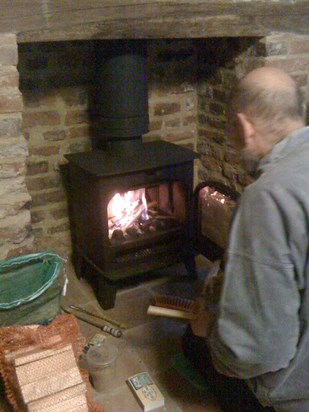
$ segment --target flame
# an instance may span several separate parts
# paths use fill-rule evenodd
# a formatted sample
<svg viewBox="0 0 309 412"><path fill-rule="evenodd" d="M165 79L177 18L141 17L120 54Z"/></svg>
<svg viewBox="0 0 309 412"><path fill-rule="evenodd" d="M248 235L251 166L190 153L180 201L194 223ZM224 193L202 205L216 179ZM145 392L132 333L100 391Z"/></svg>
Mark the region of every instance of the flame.
<svg viewBox="0 0 309 412"><path fill-rule="evenodd" d="M123 229L127 225L134 220L137 215L141 215L144 220L150 219L147 212L147 203L145 193L145 188L130 191L120 194L121 193L116 193L111 200L108 205L108 219L112 219L114 223L116 228Z"/></svg>

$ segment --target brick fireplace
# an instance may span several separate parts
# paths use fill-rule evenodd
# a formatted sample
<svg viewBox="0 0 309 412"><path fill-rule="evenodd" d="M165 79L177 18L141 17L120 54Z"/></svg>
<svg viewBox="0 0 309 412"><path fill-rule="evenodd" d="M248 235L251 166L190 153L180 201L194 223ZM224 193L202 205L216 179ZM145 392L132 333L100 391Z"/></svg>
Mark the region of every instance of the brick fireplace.
<svg viewBox="0 0 309 412"><path fill-rule="evenodd" d="M71 250L67 198L60 167L66 163L65 154L85 151L91 147L88 112L89 91L93 86L93 69L91 64L93 56L93 41L89 40L37 42L19 42L15 34L0 34L0 41L0 220L0 257L4 258L30 251L51 248L68 255ZM205 180L216 180L240 191L249 182L249 178L241 168L225 134L225 106L228 92L237 79L252 68L265 65L280 67L291 73L308 96L309 72L309 59L308 36L285 33L258 37L217 37L193 39L147 39L148 55L147 60L148 70L150 131L142 137L145 142L162 140L195 150L201 156L195 167L195 183Z"/></svg>

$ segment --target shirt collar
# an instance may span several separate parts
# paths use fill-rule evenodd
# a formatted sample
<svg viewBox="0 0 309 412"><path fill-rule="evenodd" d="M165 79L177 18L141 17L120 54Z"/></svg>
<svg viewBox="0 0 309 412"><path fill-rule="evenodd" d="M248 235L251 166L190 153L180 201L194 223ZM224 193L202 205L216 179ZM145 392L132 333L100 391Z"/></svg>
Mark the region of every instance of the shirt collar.
<svg viewBox="0 0 309 412"><path fill-rule="evenodd" d="M270 152L265 156L261 159L258 165L258 169L263 172L272 164L276 162L287 155L291 150L300 145L307 139L309 138L309 126L297 130L288 134L274 146Z"/></svg>

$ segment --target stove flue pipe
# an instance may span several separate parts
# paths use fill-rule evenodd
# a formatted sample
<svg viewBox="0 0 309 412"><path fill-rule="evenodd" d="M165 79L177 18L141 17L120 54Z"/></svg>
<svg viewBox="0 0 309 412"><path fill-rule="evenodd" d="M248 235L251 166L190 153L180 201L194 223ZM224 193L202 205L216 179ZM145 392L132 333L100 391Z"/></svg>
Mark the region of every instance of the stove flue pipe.
<svg viewBox="0 0 309 412"><path fill-rule="evenodd" d="M102 142L101 146L107 146L126 141L141 141L143 134L148 132L149 119L148 106L147 63L147 58L146 41L142 40L114 40L108 41L96 42L96 52L95 81L93 99L90 105L90 115L94 131L95 141Z"/></svg>

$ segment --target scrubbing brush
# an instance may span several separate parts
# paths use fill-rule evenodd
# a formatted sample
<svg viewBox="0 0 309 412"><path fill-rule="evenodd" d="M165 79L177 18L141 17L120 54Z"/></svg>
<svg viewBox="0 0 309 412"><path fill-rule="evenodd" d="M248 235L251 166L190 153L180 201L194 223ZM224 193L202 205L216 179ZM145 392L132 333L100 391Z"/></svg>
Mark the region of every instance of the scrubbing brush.
<svg viewBox="0 0 309 412"><path fill-rule="evenodd" d="M166 295L154 294L154 304L149 306L147 314L151 315L175 318L187 320L191 320L196 319L197 315L196 308L193 300L171 295ZM209 271L206 282L205 282L201 296L211 302L212 296L216 291L216 287L220 292L221 288L217 287L217 284L222 285L223 274L217 276L220 269L220 260L216 260L212 265Z"/></svg>
<svg viewBox="0 0 309 412"><path fill-rule="evenodd" d="M147 312L148 315L159 316L189 320L195 319L196 315L194 312L194 301L189 299L179 297L171 295L154 295L154 304L149 306Z"/></svg>

